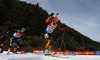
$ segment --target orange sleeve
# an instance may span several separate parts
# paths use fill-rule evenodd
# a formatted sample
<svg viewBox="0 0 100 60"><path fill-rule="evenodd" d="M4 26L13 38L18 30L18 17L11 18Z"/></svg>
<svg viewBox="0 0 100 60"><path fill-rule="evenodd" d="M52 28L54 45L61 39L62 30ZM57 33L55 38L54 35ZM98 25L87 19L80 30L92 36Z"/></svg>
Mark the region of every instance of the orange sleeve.
<svg viewBox="0 0 100 60"><path fill-rule="evenodd" d="M45 23L49 23L51 18L53 17L51 16L50 16L46 19Z"/></svg>

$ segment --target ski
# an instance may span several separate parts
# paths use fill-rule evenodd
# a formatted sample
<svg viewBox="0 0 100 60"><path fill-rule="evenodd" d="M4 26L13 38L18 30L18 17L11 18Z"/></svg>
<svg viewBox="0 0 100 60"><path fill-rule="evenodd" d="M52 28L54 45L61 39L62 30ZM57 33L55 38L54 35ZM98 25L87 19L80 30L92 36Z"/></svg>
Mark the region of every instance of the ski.
<svg viewBox="0 0 100 60"><path fill-rule="evenodd" d="M45 56L53 57L58 58L62 58L66 59L70 57L66 55L65 55L53 54L45 54Z"/></svg>
<svg viewBox="0 0 100 60"><path fill-rule="evenodd" d="M61 58L65 58L66 59L70 57L66 55L62 55L56 54L57 55L53 55L53 57Z"/></svg>
<svg viewBox="0 0 100 60"><path fill-rule="evenodd" d="M15 54L25 54L25 51L19 51L15 52L7 52L6 55Z"/></svg>

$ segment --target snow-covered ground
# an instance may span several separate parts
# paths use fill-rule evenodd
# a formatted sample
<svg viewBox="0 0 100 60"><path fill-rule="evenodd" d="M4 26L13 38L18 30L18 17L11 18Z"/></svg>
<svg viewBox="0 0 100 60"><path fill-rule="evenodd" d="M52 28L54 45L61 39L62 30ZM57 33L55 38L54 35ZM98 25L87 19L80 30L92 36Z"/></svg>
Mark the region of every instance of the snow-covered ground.
<svg viewBox="0 0 100 60"><path fill-rule="evenodd" d="M1 53L3 54L0 54L0 60L100 60L100 56L96 55L98 56L94 55L79 55L73 56L69 56L69 58L63 58L57 57L53 57L41 55L36 55L31 53L23 54L14 54L6 55L5 53Z"/></svg>

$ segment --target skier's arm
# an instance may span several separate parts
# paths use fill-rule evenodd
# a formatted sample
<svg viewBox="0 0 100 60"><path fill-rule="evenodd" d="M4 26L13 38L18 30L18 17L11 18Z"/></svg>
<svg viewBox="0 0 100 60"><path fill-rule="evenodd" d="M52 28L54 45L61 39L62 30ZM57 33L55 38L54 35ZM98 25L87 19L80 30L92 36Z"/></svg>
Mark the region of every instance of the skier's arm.
<svg viewBox="0 0 100 60"><path fill-rule="evenodd" d="M52 20L54 13L51 13L49 17L46 19L45 23L50 23Z"/></svg>
<svg viewBox="0 0 100 60"><path fill-rule="evenodd" d="M59 25L57 26L60 31L65 31L65 27L62 27L62 29Z"/></svg>
<svg viewBox="0 0 100 60"><path fill-rule="evenodd" d="M61 28L59 27L60 32L61 31L65 31L65 28Z"/></svg>

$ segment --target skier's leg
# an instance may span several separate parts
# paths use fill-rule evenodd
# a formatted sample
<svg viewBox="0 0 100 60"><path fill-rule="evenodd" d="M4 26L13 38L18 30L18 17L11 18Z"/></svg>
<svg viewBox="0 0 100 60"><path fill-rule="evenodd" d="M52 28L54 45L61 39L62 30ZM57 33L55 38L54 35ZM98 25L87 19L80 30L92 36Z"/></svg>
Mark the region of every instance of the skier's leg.
<svg viewBox="0 0 100 60"><path fill-rule="evenodd" d="M50 44L48 49L51 50L51 46L52 47Z"/></svg>
<svg viewBox="0 0 100 60"><path fill-rule="evenodd" d="M48 48L50 44L50 40L48 40L45 48L48 49Z"/></svg>
<svg viewBox="0 0 100 60"><path fill-rule="evenodd" d="M0 48L0 54L2 49L3 48Z"/></svg>
<svg viewBox="0 0 100 60"><path fill-rule="evenodd" d="M51 49L53 44L52 40L50 40L49 49L50 51Z"/></svg>
<svg viewBox="0 0 100 60"><path fill-rule="evenodd" d="M2 47L3 49L3 44L1 44L0 47L0 53L3 53Z"/></svg>
<svg viewBox="0 0 100 60"><path fill-rule="evenodd" d="M46 31L44 35L45 39L45 43L46 43L49 37L48 33Z"/></svg>
<svg viewBox="0 0 100 60"><path fill-rule="evenodd" d="M8 54L10 52L13 45L13 37L11 37L10 40L10 44L8 50Z"/></svg>
<svg viewBox="0 0 100 60"><path fill-rule="evenodd" d="M52 44L52 34L49 34L50 43L49 44L49 48L48 46L49 50L51 50Z"/></svg>
<svg viewBox="0 0 100 60"><path fill-rule="evenodd" d="M17 42L17 44L15 52L17 52L19 50L20 46L19 47L19 42Z"/></svg>
<svg viewBox="0 0 100 60"><path fill-rule="evenodd" d="M51 54L51 50L52 44L52 34L49 34L49 38L47 39L49 39L47 45L48 50L48 54Z"/></svg>
<svg viewBox="0 0 100 60"><path fill-rule="evenodd" d="M45 37L45 41L46 45L45 44L45 49L48 49L49 42L50 44L48 32L45 32L44 37Z"/></svg>
<svg viewBox="0 0 100 60"><path fill-rule="evenodd" d="M14 54L17 50L17 48L14 48Z"/></svg>
<svg viewBox="0 0 100 60"><path fill-rule="evenodd" d="M52 45L53 43L51 38L49 46L49 54L53 54L51 52Z"/></svg>

